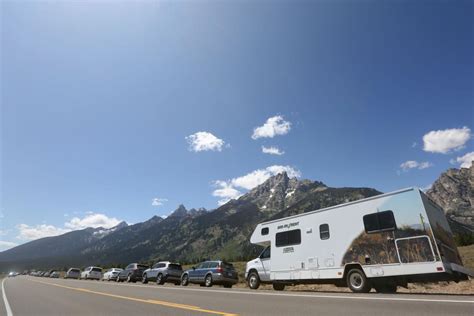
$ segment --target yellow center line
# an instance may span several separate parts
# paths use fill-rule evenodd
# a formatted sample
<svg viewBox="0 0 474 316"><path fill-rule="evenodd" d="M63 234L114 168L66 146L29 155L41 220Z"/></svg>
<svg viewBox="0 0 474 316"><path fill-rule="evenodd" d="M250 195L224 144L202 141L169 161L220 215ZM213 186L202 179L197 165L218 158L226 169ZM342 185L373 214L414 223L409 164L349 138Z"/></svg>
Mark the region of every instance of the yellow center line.
<svg viewBox="0 0 474 316"><path fill-rule="evenodd" d="M77 291L93 294L117 298L139 302L143 303L159 305L168 307L199 312L211 314L221 315L228 316L237 316L237 314L211 310L201 308L201 307L176 303L165 301L156 300L148 299L150 300L119 295L102 292L95 291L83 288L72 287L58 284L35 280L29 280L31 281L48 285L64 288Z"/></svg>

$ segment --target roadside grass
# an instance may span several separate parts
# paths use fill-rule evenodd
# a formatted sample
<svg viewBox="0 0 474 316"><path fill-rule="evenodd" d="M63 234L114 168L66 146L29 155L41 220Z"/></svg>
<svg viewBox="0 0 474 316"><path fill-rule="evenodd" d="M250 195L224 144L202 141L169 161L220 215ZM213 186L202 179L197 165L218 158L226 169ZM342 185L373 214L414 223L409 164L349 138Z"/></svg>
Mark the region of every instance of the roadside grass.
<svg viewBox="0 0 474 316"><path fill-rule="evenodd" d="M458 247L459 250L461 255L464 266L470 269L473 269L474 271L474 244L468 246Z"/></svg>

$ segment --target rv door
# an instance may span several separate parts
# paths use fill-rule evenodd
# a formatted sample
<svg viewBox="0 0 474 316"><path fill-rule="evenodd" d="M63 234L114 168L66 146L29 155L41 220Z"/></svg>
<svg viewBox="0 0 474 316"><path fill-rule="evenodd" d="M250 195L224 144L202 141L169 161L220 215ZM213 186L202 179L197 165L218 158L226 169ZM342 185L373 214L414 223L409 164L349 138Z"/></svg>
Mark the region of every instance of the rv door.
<svg viewBox="0 0 474 316"><path fill-rule="evenodd" d="M262 281L269 281L270 279L270 272L271 266L270 268L271 258L271 246L269 246L261 253L260 257L261 267L262 268L261 273L259 270L259 276Z"/></svg>

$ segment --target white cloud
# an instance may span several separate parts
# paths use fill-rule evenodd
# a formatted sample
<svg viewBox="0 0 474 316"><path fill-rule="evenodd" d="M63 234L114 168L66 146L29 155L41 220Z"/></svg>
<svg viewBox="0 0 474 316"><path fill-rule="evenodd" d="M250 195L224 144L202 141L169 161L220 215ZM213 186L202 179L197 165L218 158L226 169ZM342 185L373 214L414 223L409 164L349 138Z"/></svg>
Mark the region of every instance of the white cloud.
<svg viewBox="0 0 474 316"><path fill-rule="evenodd" d="M233 187L232 184L228 183L225 181L218 181L220 180L214 182L215 186L219 187L219 188L213 191L213 196L215 196L221 198L218 202L218 205L222 205L226 203L230 200L239 198L242 194L241 192Z"/></svg>
<svg viewBox="0 0 474 316"><path fill-rule="evenodd" d="M447 154L454 150L455 151L462 149L467 141L471 138L471 131L467 126L462 128L456 129L457 128L443 130L431 131L423 136L423 140L424 144L423 150L429 152Z"/></svg>
<svg viewBox="0 0 474 316"><path fill-rule="evenodd" d="M235 199L241 196L242 194L241 190L250 190L261 184L271 177L283 172L287 172L288 176L292 178L295 177L301 177L301 172L291 166L273 165L263 169L257 169L243 176L226 181L219 180L214 183L219 188L213 191L213 195L222 198L219 201L219 205L225 204L227 202L231 199Z"/></svg>
<svg viewBox="0 0 474 316"><path fill-rule="evenodd" d="M21 224L17 226L19 232L18 239L25 240L33 240L41 238L60 235L70 231L70 229L59 228L52 225L43 224L34 226L30 226L26 224Z"/></svg>
<svg viewBox="0 0 474 316"><path fill-rule="evenodd" d="M220 139L209 132L202 131L185 137L189 145L189 150L194 152L207 151L221 151L225 144L224 140Z"/></svg>
<svg viewBox="0 0 474 316"><path fill-rule="evenodd" d="M90 227L95 228L101 227L106 228L111 228L117 225L121 222L119 219L113 217L109 217L103 214L97 213L93 213L91 214L87 214L84 218L74 217L70 221L65 223L65 227L73 230L77 230L86 228Z"/></svg>
<svg viewBox="0 0 474 316"><path fill-rule="evenodd" d="M253 132L252 139L264 138L265 137L273 138L274 136L287 134L291 129L291 123L287 121L286 122L282 116L275 116L267 119L264 125L255 128Z"/></svg>
<svg viewBox="0 0 474 316"><path fill-rule="evenodd" d="M152 206L159 206L163 205L163 203L168 201L168 199L162 198L154 198L152 201Z"/></svg>
<svg viewBox="0 0 474 316"><path fill-rule="evenodd" d="M14 247L18 245L18 244L13 242L3 241L0 240L0 252L3 251L7 250Z"/></svg>
<svg viewBox="0 0 474 316"><path fill-rule="evenodd" d="M420 170L428 168L433 166L434 165L430 162L419 162L411 160L409 161L407 161L401 164L400 167L403 171L407 171L410 169L418 169Z"/></svg>
<svg viewBox="0 0 474 316"><path fill-rule="evenodd" d="M19 234L16 238L21 240L25 240L29 241L41 238L60 235L71 231L84 229L89 227L94 228L102 227L106 229L111 228L119 224L122 221L113 217L109 217L101 213L87 212L83 218L75 217L64 223L64 227L58 227L46 224L34 225L21 224L15 227L19 230Z"/></svg>
<svg viewBox="0 0 474 316"><path fill-rule="evenodd" d="M283 155L285 152L281 150L277 147L271 146L273 147L268 147L262 146L262 152L267 154L276 155Z"/></svg>
<svg viewBox="0 0 474 316"><path fill-rule="evenodd" d="M474 160L474 152L469 152L462 156L455 159L452 159L451 162L453 164L459 163L461 168L470 168L472 163Z"/></svg>

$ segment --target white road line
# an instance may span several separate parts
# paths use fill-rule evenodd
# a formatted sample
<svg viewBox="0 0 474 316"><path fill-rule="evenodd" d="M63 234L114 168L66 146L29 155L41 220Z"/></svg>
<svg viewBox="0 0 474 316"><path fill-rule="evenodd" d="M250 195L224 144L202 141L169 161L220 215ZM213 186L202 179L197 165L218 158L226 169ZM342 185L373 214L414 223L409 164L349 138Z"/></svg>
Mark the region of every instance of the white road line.
<svg viewBox="0 0 474 316"><path fill-rule="evenodd" d="M371 296L337 295L305 294L275 293L252 291L220 290L191 288L158 286L154 287L149 285L120 284L119 286L137 287L158 290L169 290L186 291L205 292L229 294L255 295L272 296L276 296L314 298L344 299L361 300L388 301L424 302L443 303L474 304L474 300L461 300L439 299L410 298L404 297L388 297L374 296L378 294L368 294ZM118 285L119 284L101 283L90 283L87 281L82 280L82 282L87 282L90 284ZM76 280L67 280L73 282Z"/></svg>
<svg viewBox="0 0 474 316"><path fill-rule="evenodd" d="M4 301L7 314L7 316L13 316L13 314L8 301L6 296L4 284L6 280L7 279L3 279L2 284L2 291L3 301Z"/></svg>

